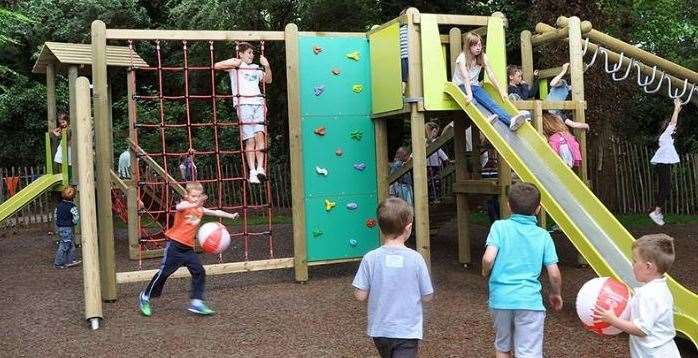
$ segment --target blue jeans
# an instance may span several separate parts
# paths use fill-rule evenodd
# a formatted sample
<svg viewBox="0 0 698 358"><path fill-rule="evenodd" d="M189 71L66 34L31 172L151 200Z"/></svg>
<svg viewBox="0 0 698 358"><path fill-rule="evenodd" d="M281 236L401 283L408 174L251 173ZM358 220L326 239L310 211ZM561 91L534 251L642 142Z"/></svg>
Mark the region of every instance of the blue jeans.
<svg viewBox="0 0 698 358"><path fill-rule="evenodd" d="M508 126L510 125L511 117L506 111L497 104L481 86L473 85L471 83L471 89L473 94L473 98L477 103L481 105L489 111L497 115L499 119ZM466 93L464 85L459 86L464 93Z"/></svg>
<svg viewBox="0 0 698 358"><path fill-rule="evenodd" d="M75 261L75 247L73 239L74 238L73 231L73 227L57 227L57 233L59 237L59 245L55 255L54 264L56 266L63 266L72 262Z"/></svg>

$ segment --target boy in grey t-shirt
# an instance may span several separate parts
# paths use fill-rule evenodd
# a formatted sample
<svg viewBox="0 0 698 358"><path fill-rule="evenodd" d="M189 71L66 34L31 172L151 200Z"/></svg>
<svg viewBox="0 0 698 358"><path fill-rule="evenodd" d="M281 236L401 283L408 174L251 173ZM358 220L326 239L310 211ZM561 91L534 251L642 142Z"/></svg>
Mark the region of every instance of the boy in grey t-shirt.
<svg viewBox="0 0 698 358"><path fill-rule="evenodd" d="M388 198L379 205L377 212L379 227L385 238L382 246L367 253L363 258L353 282L355 298L360 301L368 300L368 335L372 338L381 357L417 357L418 343L423 337L423 320L422 303L432 300L433 289L426 263L420 254L404 245L411 232L413 221L413 208L400 198Z"/></svg>

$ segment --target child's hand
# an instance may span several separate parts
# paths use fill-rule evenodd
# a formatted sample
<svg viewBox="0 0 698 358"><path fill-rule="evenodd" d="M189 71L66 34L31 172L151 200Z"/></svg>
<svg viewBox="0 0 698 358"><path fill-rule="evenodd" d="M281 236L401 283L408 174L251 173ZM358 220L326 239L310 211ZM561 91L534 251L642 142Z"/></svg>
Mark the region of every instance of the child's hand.
<svg viewBox="0 0 698 358"><path fill-rule="evenodd" d="M236 219L240 216L239 215L236 211L236 213L232 213L231 219Z"/></svg>
<svg viewBox="0 0 698 358"><path fill-rule="evenodd" d="M534 70L533 75L534 79L535 78L539 76L539 70Z"/></svg>
<svg viewBox="0 0 698 358"><path fill-rule="evenodd" d="M466 93L465 97L466 103L469 103L473 101L473 96L472 94L468 94Z"/></svg>
<svg viewBox="0 0 698 358"><path fill-rule="evenodd" d="M270 65L266 57L262 55L260 57L260 64L265 67L269 67Z"/></svg>
<svg viewBox="0 0 698 358"><path fill-rule="evenodd" d="M612 309L606 309L602 307L597 303L593 310L593 317L595 321L602 321L606 323L613 324L618 318L615 313Z"/></svg>
<svg viewBox="0 0 698 358"><path fill-rule="evenodd" d="M559 311L561 310L563 306L563 302L562 298L560 294L552 294L552 292L549 296L549 302L551 306L555 311Z"/></svg>
<svg viewBox="0 0 698 358"><path fill-rule="evenodd" d="M503 90L500 90L499 92L500 96L504 101L508 100L508 95L507 91Z"/></svg>
<svg viewBox="0 0 698 358"><path fill-rule="evenodd" d="M674 105L675 109L680 109L682 106L682 101L680 97L678 97L674 99Z"/></svg>

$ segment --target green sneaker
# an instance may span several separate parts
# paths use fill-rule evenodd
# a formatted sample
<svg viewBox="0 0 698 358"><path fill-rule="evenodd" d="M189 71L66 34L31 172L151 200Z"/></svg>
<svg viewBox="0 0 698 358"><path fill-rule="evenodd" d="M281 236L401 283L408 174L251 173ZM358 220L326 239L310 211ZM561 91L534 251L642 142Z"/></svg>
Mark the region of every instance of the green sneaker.
<svg viewBox="0 0 698 358"><path fill-rule="evenodd" d="M198 302L196 303L192 303L188 309L188 311L192 312L198 315L211 315L215 313L215 311L214 311L209 308L202 302Z"/></svg>
<svg viewBox="0 0 698 358"><path fill-rule="evenodd" d="M140 295L139 293L139 308L142 314L147 317L151 316L151 307L150 309L149 299L146 298L142 292Z"/></svg>

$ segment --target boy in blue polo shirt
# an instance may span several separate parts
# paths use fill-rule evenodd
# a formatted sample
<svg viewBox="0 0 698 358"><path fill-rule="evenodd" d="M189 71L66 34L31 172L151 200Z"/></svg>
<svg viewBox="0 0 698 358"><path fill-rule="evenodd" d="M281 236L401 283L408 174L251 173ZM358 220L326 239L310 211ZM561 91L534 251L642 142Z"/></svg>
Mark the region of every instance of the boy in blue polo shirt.
<svg viewBox="0 0 698 358"><path fill-rule="evenodd" d="M508 201L512 214L509 219L496 221L491 227L482 264L482 275L489 278L489 307L493 317L496 334L495 344L497 358L511 357L513 352L517 358L543 356L543 333L545 313L541 292L542 288L539 278L544 265L546 267L551 286L549 301L552 308L558 311L562 308L561 287L561 275L557 265L558 259L552 238L547 231L537 226L536 214L540 211L540 193L534 185L527 183L517 183L512 186L508 195Z"/></svg>

